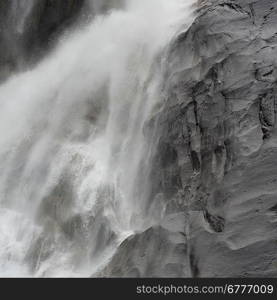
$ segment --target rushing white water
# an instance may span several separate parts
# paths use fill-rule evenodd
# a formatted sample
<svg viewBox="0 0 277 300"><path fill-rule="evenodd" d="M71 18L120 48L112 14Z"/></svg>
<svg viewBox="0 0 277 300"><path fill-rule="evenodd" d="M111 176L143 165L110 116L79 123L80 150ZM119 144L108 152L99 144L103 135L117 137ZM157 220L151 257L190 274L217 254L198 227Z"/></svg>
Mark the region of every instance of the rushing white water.
<svg viewBox="0 0 277 300"><path fill-rule="evenodd" d="M162 66L164 50L180 26L192 22L191 6L194 0L128 0L123 10L114 10L106 16L98 17L90 25L63 38L56 49L34 69L15 75L0 87L0 171L0 276L89 276L101 269L115 251L119 242L134 231L142 229L147 219L145 210L148 193L148 172L153 149L144 136L144 123L151 118L157 104L162 103Z"/></svg>

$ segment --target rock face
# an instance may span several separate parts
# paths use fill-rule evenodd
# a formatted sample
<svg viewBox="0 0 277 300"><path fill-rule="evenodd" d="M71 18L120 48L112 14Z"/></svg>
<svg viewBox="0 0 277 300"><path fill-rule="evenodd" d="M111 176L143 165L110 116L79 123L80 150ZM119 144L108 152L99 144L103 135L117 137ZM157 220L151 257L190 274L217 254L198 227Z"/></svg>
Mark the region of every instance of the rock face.
<svg viewBox="0 0 277 300"><path fill-rule="evenodd" d="M160 195L164 202L166 219L172 220L168 223L171 230L164 230L162 225L137 234L123 242L116 255L104 271L104 276L150 276L237 277L264 277L277 276L277 199L277 133L276 129L277 53L277 2L273 0L244 0L224 1L200 1L196 19L188 31L179 35L171 44L166 70L165 86L166 102L158 116L159 122L160 139L152 170L153 186L152 195ZM170 238L178 235L179 242L173 244ZM179 223L179 227L173 226L173 221ZM171 272L164 271L172 265Z"/></svg>
<svg viewBox="0 0 277 300"><path fill-rule="evenodd" d="M132 236L123 241L118 250L106 268L96 276L121 277L185 277L183 276L190 277L190 267L186 258L188 252L186 238L185 234L183 232L185 225L185 218L184 213L169 214L159 225L148 228L145 232L139 233Z"/></svg>
<svg viewBox="0 0 277 300"><path fill-rule="evenodd" d="M122 242L113 258L97 276L134 277L273 277L277 276L277 132L276 128L277 84L277 0L199 0L196 19L188 31L182 33L171 43L168 54L164 82L165 103L154 118L158 123L159 141L152 168L151 213L156 202L162 213L162 218L143 232L138 232ZM59 34L81 16L87 17L86 10L91 8L91 15L119 6L120 1L109 1L61 0L0 1L0 82L12 72L27 63L34 62L48 50ZM66 212L63 206L55 216L62 224L62 229L69 238L78 234L82 246L81 221L78 216L69 223L63 222L63 216ZM113 241L113 235L101 224L99 230L92 221L88 230L99 232L98 245L104 239ZM71 192L66 183L53 192L56 199L61 199L60 194ZM38 240L28 259L36 261L42 241ZM55 209L48 200L42 210L51 215ZM48 250L42 256L49 255ZM98 252L97 246L93 251ZM15 17L22 16L20 20Z"/></svg>

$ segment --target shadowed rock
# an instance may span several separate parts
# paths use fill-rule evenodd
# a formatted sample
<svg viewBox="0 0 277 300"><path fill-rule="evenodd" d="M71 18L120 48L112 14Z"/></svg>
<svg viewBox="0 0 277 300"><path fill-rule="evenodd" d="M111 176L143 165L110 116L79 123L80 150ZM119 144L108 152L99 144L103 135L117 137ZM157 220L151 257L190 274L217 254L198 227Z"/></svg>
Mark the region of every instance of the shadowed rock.
<svg viewBox="0 0 277 300"><path fill-rule="evenodd" d="M166 67L167 75L165 79L166 103L158 116L159 122L160 140L152 168L153 194L159 194L166 207L166 214L183 211L184 225L182 231L186 238L187 249L179 257L182 262L189 261L190 269L189 276L208 277L264 277L277 276L276 240L277 236L276 209L277 189L276 185L277 171L276 93L277 89L277 5L276 1L250 0L224 1L200 0L196 19L188 31L181 33L171 44ZM114 259L110 262L108 275L120 276L124 275L141 276L166 276L162 266L154 271L149 267L156 263L156 259L147 248L150 242L154 247L160 262L164 267L169 254L167 240L169 235L156 227L126 240L119 249ZM170 276L185 276L187 272L179 273L176 268ZM138 253L146 249L143 261L138 260Z"/></svg>

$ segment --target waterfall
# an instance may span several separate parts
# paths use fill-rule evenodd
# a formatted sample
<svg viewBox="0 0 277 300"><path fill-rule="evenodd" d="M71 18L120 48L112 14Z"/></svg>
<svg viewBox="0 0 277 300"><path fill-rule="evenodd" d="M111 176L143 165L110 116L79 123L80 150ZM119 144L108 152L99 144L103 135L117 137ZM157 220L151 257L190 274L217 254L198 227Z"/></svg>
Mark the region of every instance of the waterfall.
<svg viewBox="0 0 277 300"><path fill-rule="evenodd" d="M115 9L104 15L96 17L90 24L63 37L53 51L34 68L14 75L0 86L0 171L0 276L91 276L101 269L112 256L120 242L135 231L143 230L148 219L147 210L149 191L149 168L154 148L145 136L145 125L163 102L162 86L163 64L168 43L180 27L192 23L192 0L127 0L123 9ZM21 29L30 9L26 7L26 15L20 22Z"/></svg>

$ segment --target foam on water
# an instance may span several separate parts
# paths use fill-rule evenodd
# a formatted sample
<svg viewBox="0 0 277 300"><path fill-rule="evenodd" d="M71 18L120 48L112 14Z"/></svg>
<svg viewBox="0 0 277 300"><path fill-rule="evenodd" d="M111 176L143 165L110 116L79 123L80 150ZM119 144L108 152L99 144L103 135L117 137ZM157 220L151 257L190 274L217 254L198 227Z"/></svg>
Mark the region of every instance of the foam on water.
<svg viewBox="0 0 277 300"><path fill-rule="evenodd" d="M142 228L146 218L145 207L148 195L149 173L148 167L154 150L144 136L144 123L149 120L157 104L162 102L162 65L165 48L180 26L192 22L192 0L129 0L123 10L113 10L107 15L98 17L89 25L63 38L55 50L34 69L16 75L0 86L0 166L1 170L0 187L0 276L89 276L98 271L113 254L120 242L134 231Z"/></svg>

